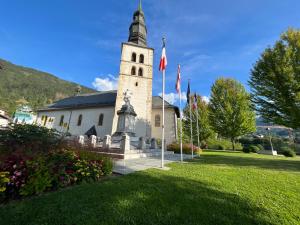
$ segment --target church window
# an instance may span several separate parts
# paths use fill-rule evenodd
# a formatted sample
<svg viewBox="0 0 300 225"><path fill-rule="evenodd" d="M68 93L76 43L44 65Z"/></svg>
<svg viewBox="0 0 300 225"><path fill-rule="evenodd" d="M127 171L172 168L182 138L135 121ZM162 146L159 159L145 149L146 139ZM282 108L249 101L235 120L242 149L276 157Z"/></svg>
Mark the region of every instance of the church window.
<svg viewBox="0 0 300 225"><path fill-rule="evenodd" d="M139 63L144 63L144 55L142 53L139 57Z"/></svg>
<svg viewBox="0 0 300 225"><path fill-rule="evenodd" d="M131 70L131 75L136 75L136 67L134 65Z"/></svg>
<svg viewBox="0 0 300 225"><path fill-rule="evenodd" d="M131 61L136 62L136 53L132 53Z"/></svg>
<svg viewBox="0 0 300 225"><path fill-rule="evenodd" d="M43 126L46 126L47 122L48 116L45 116L44 122ZM23 120L24 120L24 119L23 118Z"/></svg>
<svg viewBox="0 0 300 225"><path fill-rule="evenodd" d="M80 114L78 118L78 122L77 125L80 126L81 126L82 120L82 115Z"/></svg>
<svg viewBox="0 0 300 225"><path fill-rule="evenodd" d="M98 126L102 126L103 124L104 115L102 114L100 114L98 124Z"/></svg>
<svg viewBox="0 0 300 225"><path fill-rule="evenodd" d="M135 84L136 88L138 86L138 82L136 82Z"/></svg>
<svg viewBox="0 0 300 225"><path fill-rule="evenodd" d="M139 76L143 76L143 69L141 68L139 68L138 74Z"/></svg>
<svg viewBox="0 0 300 225"><path fill-rule="evenodd" d="M60 119L60 121L59 126L63 126L64 120L64 115L62 115Z"/></svg>
<svg viewBox="0 0 300 225"><path fill-rule="evenodd" d="M155 115L155 127L160 127L160 115Z"/></svg>

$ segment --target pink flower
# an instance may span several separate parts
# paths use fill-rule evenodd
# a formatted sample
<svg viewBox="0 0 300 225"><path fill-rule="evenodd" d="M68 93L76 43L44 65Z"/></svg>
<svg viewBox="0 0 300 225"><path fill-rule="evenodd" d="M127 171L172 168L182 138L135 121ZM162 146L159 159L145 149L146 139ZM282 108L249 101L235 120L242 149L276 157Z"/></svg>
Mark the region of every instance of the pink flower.
<svg viewBox="0 0 300 225"><path fill-rule="evenodd" d="M16 172L15 175L17 176L21 176L23 174L20 172Z"/></svg>

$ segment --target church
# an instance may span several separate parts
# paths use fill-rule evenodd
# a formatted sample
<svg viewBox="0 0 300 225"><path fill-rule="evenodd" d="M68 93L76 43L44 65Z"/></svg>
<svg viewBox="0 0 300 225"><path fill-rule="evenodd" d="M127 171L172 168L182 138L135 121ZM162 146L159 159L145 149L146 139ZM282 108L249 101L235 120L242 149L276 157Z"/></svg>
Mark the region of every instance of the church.
<svg viewBox="0 0 300 225"><path fill-rule="evenodd" d="M131 93L131 103L137 115L136 119L135 132L138 137L152 138L161 139L162 131L162 105L163 101L161 97L152 95L153 75L153 63L154 49L147 46L147 28L145 24L145 17L140 1L137 11L134 12L133 21L130 26L128 42L121 43L121 59L119 77L117 90L98 92L90 94L81 94L60 100L52 104L38 110L37 123L42 126L55 129L61 132L68 132L73 135L94 135L102 138L106 135L111 135L116 131L118 119L117 111L120 110L124 103L123 99L125 91ZM167 144L176 141L177 137L177 120L180 116L180 112L178 107L165 102L165 136Z"/></svg>

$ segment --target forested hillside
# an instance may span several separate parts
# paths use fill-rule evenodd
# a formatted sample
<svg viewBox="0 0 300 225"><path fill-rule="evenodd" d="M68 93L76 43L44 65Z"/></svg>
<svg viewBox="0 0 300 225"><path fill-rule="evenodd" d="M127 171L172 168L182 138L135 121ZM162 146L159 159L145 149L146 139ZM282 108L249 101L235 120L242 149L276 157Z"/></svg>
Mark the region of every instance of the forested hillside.
<svg viewBox="0 0 300 225"><path fill-rule="evenodd" d="M18 66L4 60L0 59L0 108L5 110L11 114L15 110L17 103L23 102L27 101L30 106L34 109L43 106L52 102L59 99L74 95L76 91L78 84L62 80L58 78L51 74L20 66ZM95 92L95 90L84 87L82 87L80 92L84 93Z"/></svg>

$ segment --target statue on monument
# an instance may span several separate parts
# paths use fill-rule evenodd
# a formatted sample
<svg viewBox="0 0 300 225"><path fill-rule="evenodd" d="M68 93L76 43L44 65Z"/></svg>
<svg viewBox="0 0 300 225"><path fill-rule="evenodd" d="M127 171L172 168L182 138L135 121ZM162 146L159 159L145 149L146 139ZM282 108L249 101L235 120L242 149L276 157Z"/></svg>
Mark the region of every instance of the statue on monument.
<svg viewBox="0 0 300 225"><path fill-rule="evenodd" d="M130 105L130 101L132 94L133 93L128 90L130 89L128 89L123 93L124 97L123 99L126 105Z"/></svg>
<svg viewBox="0 0 300 225"><path fill-rule="evenodd" d="M119 136L125 134L125 133L129 135L130 136L135 136L135 118L137 115L134 110L133 106L130 103L130 101L132 93L127 89L123 94L124 95L123 99L125 103L126 104L122 105L121 109L117 111L118 119L117 130L113 136Z"/></svg>

